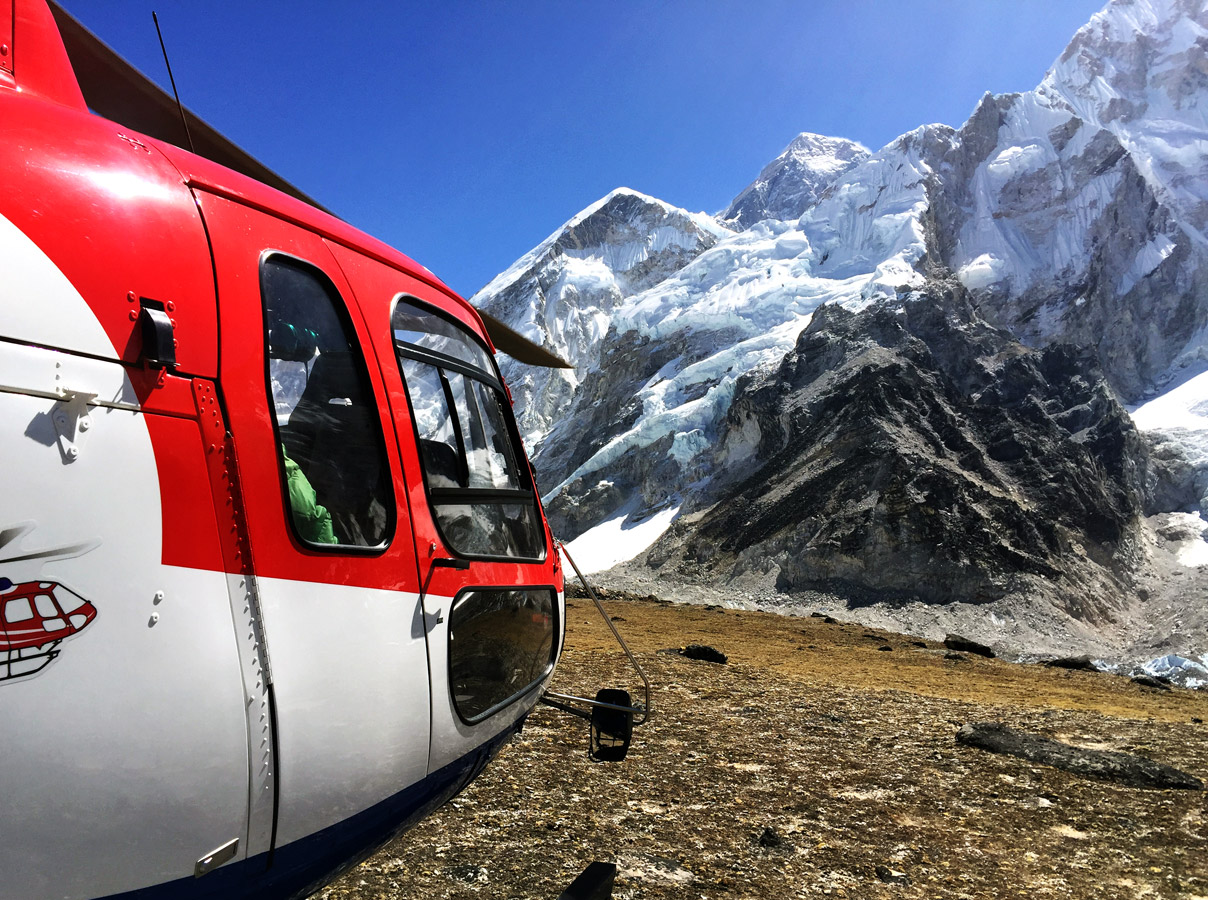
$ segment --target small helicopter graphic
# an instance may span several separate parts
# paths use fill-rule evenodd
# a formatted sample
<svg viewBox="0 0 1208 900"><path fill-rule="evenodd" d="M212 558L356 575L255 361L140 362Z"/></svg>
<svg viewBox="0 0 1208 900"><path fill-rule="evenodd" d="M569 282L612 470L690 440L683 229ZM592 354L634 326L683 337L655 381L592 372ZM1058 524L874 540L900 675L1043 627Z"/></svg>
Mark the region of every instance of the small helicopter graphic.
<svg viewBox="0 0 1208 900"><path fill-rule="evenodd" d="M59 645L66 639L78 634L96 618L97 611L94 605L63 585L42 579L16 583L7 577L0 576L0 682L36 674L60 655ZM6 555L5 548L19 541L34 528L33 523L24 523L18 526L0 530L0 564L45 561L75 557L92 550L99 542L91 541L55 548Z"/></svg>
<svg viewBox="0 0 1208 900"><path fill-rule="evenodd" d="M78 634L96 618L97 612L92 604L58 583L37 581L15 584L5 577L0 580L0 682L33 674L43 669L59 655L58 645L64 640Z"/></svg>

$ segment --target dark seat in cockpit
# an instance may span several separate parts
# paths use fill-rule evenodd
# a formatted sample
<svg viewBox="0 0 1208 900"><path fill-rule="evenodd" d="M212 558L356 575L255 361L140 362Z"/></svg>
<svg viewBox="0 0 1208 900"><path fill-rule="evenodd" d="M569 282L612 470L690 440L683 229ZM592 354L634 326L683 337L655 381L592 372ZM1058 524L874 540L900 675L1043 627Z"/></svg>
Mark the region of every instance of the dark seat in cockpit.
<svg viewBox="0 0 1208 900"><path fill-rule="evenodd" d="M442 441L427 439L420 439L420 448L425 476L429 487L465 487L467 482L464 464L455 449Z"/></svg>
<svg viewBox="0 0 1208 900"><path fill-rule="evenodd" d="M385 540L389 526L389 474L381 451L382 443L378 414L365 380L349 353L321 352L312 363L304 391L280 434L285 448L314 488L318 502L329 510L338 542L347 545L375 546Z"/></svg>

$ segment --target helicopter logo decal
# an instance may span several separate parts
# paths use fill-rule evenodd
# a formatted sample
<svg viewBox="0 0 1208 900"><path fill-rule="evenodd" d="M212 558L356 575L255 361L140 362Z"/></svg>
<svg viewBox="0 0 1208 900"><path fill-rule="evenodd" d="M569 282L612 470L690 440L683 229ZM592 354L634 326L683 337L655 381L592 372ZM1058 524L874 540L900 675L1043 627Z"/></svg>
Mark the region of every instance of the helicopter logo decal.
<svg viewBox="0 0 1208 900"><path fill-rule="evenodd" d="M65 639L78 633L94 620L98 612L91 603L59 584L35 581L17 584L6 578L0 578L0 682L33 674L41 670L59 655L58 645Z"/></svg>
<svg viewBox="0 0 1208 900"><path fill-rule="evenodd" d="M59 656L62 641L79 633L97 617L97 610L92 603L58 583L39 579L16 583L9 578L0 576L0 683L37 673ZM33 523L24 523L0 530L0 564L46 561L79 556L95 548L100 542L94 540L51 549L37 550L10 555L4 551L34 529Z"/></svg>

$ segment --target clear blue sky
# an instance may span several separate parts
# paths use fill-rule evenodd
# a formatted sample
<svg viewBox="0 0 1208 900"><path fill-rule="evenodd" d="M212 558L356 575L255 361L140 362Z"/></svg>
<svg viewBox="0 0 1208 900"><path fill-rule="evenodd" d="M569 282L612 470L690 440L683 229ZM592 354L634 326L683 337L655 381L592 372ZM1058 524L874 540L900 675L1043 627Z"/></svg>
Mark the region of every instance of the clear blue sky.
<svg viewBox="0 0 1208 900"><path fill-rule="evenodd" d="M619 185L631 187L693 211L720 211L802 130L850 138L876 149L923 123L962 124L982 94L1031 90L1079 27L1104 4L1099 0L478 0L412 3L383 0L61 0L70 13L153 79L168 84L150 13L157 10L184 103L260 160L353 224L409 254L467 297L583 208Z"/></svg>

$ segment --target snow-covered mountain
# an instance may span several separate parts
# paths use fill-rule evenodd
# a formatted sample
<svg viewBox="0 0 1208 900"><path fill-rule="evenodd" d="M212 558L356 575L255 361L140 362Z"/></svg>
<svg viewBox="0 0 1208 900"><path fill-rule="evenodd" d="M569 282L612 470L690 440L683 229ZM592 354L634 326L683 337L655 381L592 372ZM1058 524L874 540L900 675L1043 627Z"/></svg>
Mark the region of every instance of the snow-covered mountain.
<svg viewBox="0 0 1208 900"><path fill-rule="evenodd" d="M1092 466L1082 489L1109 497L1117 526L1101 534L1090 518L1064 524L1055 544L1019 538L1064 584L1069 613L1109 583L1125 595L1136 588L1149 559L1142 516L1181 508L1208 514L1208 440L1191 425L1203 421L1208 392L1186 399L1208 364L1208 14L1201 0L1114 0L1074 37L1035 92L985 97L963 126L925 125L872 154L853 142L801 134L714 221L627 191L615 192L578 215L475 297L486 310L576 364L573 375L506 368L556 531L564 538L641 530L644 544L678 516L672 533L643 558L683 574L708 545L692 533L735 504L752 504L756 482L786 503L763 521L781 523L755 555L786 544L806 506L778 489L793 440L834 447L806 424L836 377L823 367L808 381L787 376L785 366L819 368L801 353L823 353L837 372L863 358L880 379L899 371L886 356L905 353L952 414L952 441L970 448L949 458L937 448L928 465L916 453L907 468L924 480L955 465L988 466L984 490L1005 492L1029 508L1027 478L1044 479L1045 465L1017 467L1015 453L1047 454L1069 481L1039 492L1074 498L1084 465ZM849 336L802 350L803 333L824 304L856 314L879 307L901 317L919 304L955 303L964 326L886 342ZM927 559L929 530L911 526L909 540L857 542L845 549L855 560L829 566L815 553L790 587L843 583L847 588L889 589L877 580L894 561ZM1010 360L1060 344L1074 345L1075 368L1021 381L1027 411L994 420L984 404L1012 394ZM1146 446L1114 403L1152 402L1176 390L1189 417ZM969 583L1006 585L1001 555L954 563ZM879 521L898 521L872 485L858 506ZM935 407L935 403L889 405L898 419ZM735 569L715 566L694 576L725 584ZM934 594L936 603L960 598L961 578ZM999 430L1034 428L1032 438L1008 441ZM991 529L1001 526L984 506L970 501ZM1120 423L1110 436L1095 424L1103 416ZM1018 371L1048 372L1040 355ZM759 395L761 415L739 415ZM954 371L958 358L985 377ZM985 415L985 433L968 423ZM952 358L920 363L916 355Z"/></svg>

